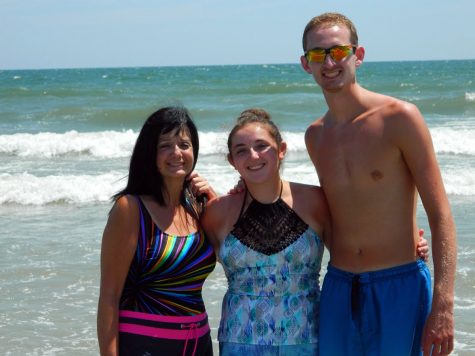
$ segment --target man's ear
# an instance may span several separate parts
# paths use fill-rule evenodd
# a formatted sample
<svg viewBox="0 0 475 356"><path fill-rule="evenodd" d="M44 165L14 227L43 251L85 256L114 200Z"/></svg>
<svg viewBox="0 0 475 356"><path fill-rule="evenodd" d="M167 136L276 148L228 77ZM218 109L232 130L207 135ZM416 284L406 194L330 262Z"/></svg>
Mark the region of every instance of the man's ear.
<svg viewBox="0 0 475 356"><path fill-rule="evenodd" d="M304 70L305 71L309 74L312 74L312 71L309 65L307 58L306 59L305 55L302 55L300 58L301 65Z"/></svg>
<svg viewBox="0 0 475 356"><path fill-rule="evenodd" d="M357 47L355 54L357 59L356 60L356 67L359 67L362 63L364 59L365 53L364 47Z"/></svg>

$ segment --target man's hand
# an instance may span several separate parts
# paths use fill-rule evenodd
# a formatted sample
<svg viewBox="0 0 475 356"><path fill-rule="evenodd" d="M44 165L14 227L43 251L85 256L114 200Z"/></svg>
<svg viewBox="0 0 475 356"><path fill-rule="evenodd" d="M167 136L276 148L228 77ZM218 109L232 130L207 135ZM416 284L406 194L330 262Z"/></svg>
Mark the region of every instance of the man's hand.
<svg viewBox="0 0 475 356"><path fill-rule="evenodd" d="M430 356L447 355L452 352L454 345L454 323L453 314L449 308L440 311L434 307L427 320L424 328L422 341L423 349L423 356Z"/></svg>

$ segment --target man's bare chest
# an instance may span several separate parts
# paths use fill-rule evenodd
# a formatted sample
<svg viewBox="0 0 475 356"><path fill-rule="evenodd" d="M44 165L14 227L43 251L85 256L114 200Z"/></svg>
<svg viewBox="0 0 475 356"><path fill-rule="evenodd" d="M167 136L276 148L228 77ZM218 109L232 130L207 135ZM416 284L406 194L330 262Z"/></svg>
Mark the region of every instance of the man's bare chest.
<svg viewBox="0 0 475 356"><path fill-rule="evenodd" d="M314 162L320 179L321 184L331 184L341 187L356 188L383 182L387 175L391 173L396 162L400 159L400 154L397 149L389 142L385 142L380 136L364 135L356 135L352 137L350 136L343 139L332 139L332 137L322 140L316 147Z"/></svg>

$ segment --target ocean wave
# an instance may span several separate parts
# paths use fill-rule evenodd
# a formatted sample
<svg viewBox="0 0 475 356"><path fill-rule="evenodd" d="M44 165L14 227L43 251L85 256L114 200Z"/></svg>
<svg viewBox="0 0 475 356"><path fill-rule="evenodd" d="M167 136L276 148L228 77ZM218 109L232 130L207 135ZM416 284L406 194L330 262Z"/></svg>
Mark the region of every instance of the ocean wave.
<svg viewBox="0 0 475 356"><path fill-rule="evenodd" d="M454 309L457 310L468 310L475 309L475 300L473 299L466 298L462 298L455 296L454 300L455 302Z"/></svg>
<svg viewBox="0 0 475 356"><path fill-rule="evenodd" d="M453 127L437 127L430 130L434 144L435 149L437 153L461 154L466 155L475 155L475 142L473 139L475 136L475 128L466 126L468 127L451 128Z"/></svg>
<svg viewBox="0 0 475 356"><path fill-rule="evenodd" d="M8 173L0 174L0 204L43 205L54 203L79 203L104 202L109 201L110 197L125 186L124 174L117 172L110 172L94 176L92 175L61 175L38 177L28 173L17 174L13 175Z"/></svg>
<svg viewBox="0 0 475 356"><path fill-rule="evenodd" d="M471 249L470 247L464 246L459 248L458 253L459 258L462 257L472 258L470 257L475 254L475 250Z"/></svg>
<svg viewBox="0 0 475 356"><path fill-rule="evenodd" d="M78 204L109 201L110 197L125 186L126 182L127 170L122 171L111 171L95 174L56 174L41 176L26 172L17 174L5 173L0 174L0 204L42 205L53 204ZM216 191L222 194L226 193L238 179L236 172L224 159L218 163L214 158L209 162L203 160L198 162L197 169L203 176L207 178ZM468 171L461 168L454 168L442 171L443 178L446 190L449 195L464 196L475 196L475 171ZM284 164L283 175L285 179L308 184L318 184L318 178L311 163L307 162L289 160ZM470 251L461 251L461 256L474 252ZM459 271L462 275L465 271Z"/></svg>
<svg viewBox="0 0 475 356"><path fill-rule="evenodd" d="M465 99L468 101L475 101L475 92L466 92L465 95Z"/></svg>
<svg viewBox="0 0 475 356"><path fill-rule="evenodd" d="M35 134L21 133L9 135L0 135L0 154L10 155L22 157L33 157L48 158L69 155L83 155L101 159L129 157L133 149L138 134L131 129L124 131L78 132L73 130L63 133L44 132ZM223 131L211 131L209 132L199 132L200 140L200 155L227 154L227 139L228 133ZM283 132L282 135L287 142L289 151L305 151L305 146L302 133Z"/></svg>
<svg viewBox="0 0 475 356"><path fill-rule="evenodd" d="M0 135L0 154L22 157L33 157L48 158L69 155L82 155L101 159L129 157L135 143L138 133L130 129L122 131L78 132L74 130L63 133L40 132L36 134L22 133L7 135ZM473 139L475 135L475 127L438 127L430 129L437 153L442 153L468 155L475 155L475 143ZM200 154L204 155L227 154L227 131L212 131L200 132ZM302 152L306 150L303 131L299 132L283 131L282 135L287 144L288 152Z"/></svg>
<svg viewBox="0 0 475 356"><path fill-rule="evenodd" d="M10 135L0 135L0 154L12 155L22 157L45 157L47 158L72 154L86 155L99 158L111 158L126 157L130 155L137 136L131 129L123 132L111 131L91 132L81 133L73 130L65 133L55 133L45 132L34 134L21 133Z"/></svg>
<svg viewBox="0 0 475 356"><path fill-rule="evenodd" d="M475 196L475 172L472 167L472 169L467 169L463 167L458 168L454 168L442 169L442 176L447 194L452 195L471 196Z"/></svg>
<svg viewBox="0 0 475 356"><path fill-rule="evenodd" d="M304 136L304 132L285 132L285 131L281 133L283 138L287 143L287 150L291 152L295 152L306 151L306 148Z"/></svg>

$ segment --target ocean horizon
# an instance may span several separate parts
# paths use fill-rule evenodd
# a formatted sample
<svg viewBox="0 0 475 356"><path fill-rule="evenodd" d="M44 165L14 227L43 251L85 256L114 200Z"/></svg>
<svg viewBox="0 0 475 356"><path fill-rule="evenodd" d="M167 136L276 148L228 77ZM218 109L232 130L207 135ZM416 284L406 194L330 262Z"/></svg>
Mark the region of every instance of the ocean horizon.
<svg viewBox="0 0 475 356"><path fill-rule="evenodd" d="M199 130L200 148L197 170L208 179L218 193L223 194L237 181L237 176L226 160L226 138L235 118L248 107L266 108L280 128L289 150L283 166L283 178L312 185L320 183L308 157L303 138L306 127L326 111L326 103L317 84L296 64L259 64L255 65L218 65L206 66L0 70L0 247L2 251L0 282L0 353L7 355L97 355L96 316L99 287L99 259L102 234L111 204L111 196L124 186L131 152L140 128L148 115L160 107L168 105L183 105L189 109ZM367 62L358 70L358 82L368 89L409 101L419 107L429 128L457 226L458 250L455 303L455 355L475 355L475 242L473 235L475 222L475 60ZM226 289L226 280L220 265L206 281L204 292L215 347L222 297ZM423 208L419 202L418 221L430 242L430 231ZM326 251L322 276L328 255Z"/></svg>
<svg viewBox="0 0 475 356"><path fill-rule="evenodd" d="M292 62L271 63L234 63L222 64L214 63L206 64L198 64L152 65L134 65L98 66L71 66L49 67L38 67L34 68L32 67L0 68L0 71L30 71L53 70L65 70L110 69L136 69L159 68L181 68L186 67L190 68L201 67L224 67L247 66L263 66L300 65ZM415 63L422 62L426 63L433 62L449 62L472 61L473 59L464 58L426 59L412 59L390 60L369 60L365 58L364 62L365 65L375 63Z"/></svg>

